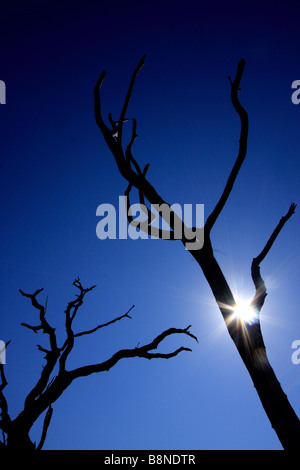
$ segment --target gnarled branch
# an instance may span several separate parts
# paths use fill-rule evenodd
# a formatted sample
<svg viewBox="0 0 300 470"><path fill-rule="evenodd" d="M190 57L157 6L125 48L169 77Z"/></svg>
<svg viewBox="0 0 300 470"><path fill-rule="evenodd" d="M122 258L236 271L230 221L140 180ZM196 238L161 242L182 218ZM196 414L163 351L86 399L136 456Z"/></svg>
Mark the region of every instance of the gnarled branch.
<svg viewBox="0 0 300 470"><path fill-rule="evenodd" d="M66 361L69 355L73 348L74 344L74 334L72 328L72 324L75 317L77 313L79 308L83 303L84 298L87 293L97 286L93 286L88 288L83 288L83 287L78 277L72 284L78 289L79 289L79 293L76 299L68 303L68 305L65 311L66 316L65 321L65 326L67 337L66 341L61 349L63 351L60 357L59 362L59 375L65 371L65 367Z"/></svg>
<svg viewBox="0 0 300 470"><path fill-rule="evenodd" d="M267 294L265 283L260 273L260 265L270 250L274 242L287 221L288 221L295 212L296 204L292 203L289 208L287 214L281 218L278 224L271 235L262 251L257 257L253 259L251 267L251 274L254 285L256 289L255 295L251 303L251 304L259 313L263 305L265 298Z"/></svg>
<svg viewBox="0 0 300 470"><path fill-rule="evenodd" d="M234 107L240 118L241 126L238 155L234 165L227 181L223 192L219 200L214 209L207 219L205 226L205 233L208 235L224 207L227 200L230 194L247 152L248 124L248 116L246 111L240 103L238 96L238 91L240 91L240 83L245 65L245 59L239 60L236 76L233 82L229 76L229 78L231 85L231 100Z"/></svg>
<svg viewBox="0 0 300 470"><path fill-rule="evenodd" d="M189 330L191 325L184 329L170 328L159 335L149 344L131 349L126 349L120 350L109 359L103 362L91 365L83 366L68 372L68 377L72 380L81 377L88 376L94 373L104 372L109 370L123 358L132 358L137 357L149 359L158 358L163 358L168 359L177 355L182 351L191 351L191 348L182 347L170 353L154 353L148 352L156 349L165 338L175 334L184 334L191 337L198 342L197 338Z"/></svg>
<svg viewBox="0 0 300 470"><path fill-rule="evenodd" d="M3 394L3 390L7 383L4 374L3 365L0 363L0 377L2 381L0 388L0 405L2 409L0 428L3 432L3 446L13 446L14 436L22 436L24 446L34 447L28 436L29 430L38 417L46 410L42 432L40 441L36 448L42 449L50 423L53 411L52 405L71 384L74 379L110 369L122 358L137 357L143 357L148 359L157 358L163 358L167 359L176 356L183 351L192 351L184 346L168 353L153 353L152 350L156 349L163 339L176 333L182 333L196 340L198 339L189 331L190 326L184 329L171 328L160 334L150 343L139 348L120 350L109 359L97 364L78 368L70 371L66 370L66 362L74 346L75 338L93 333L124 318L132 318L129 314L134 305L124 314L113 319L92 329L75 333L73 329L73 322L84 300L85 295L95 287L84 288L79 278L72 283L79 291L75 299L69 302L65 311L65 323L66 339L61 347L57 347L55 331L49 324L45 318L46 308L38 302L37 296L43 289L39 289L32 294L28 294L20 291L23 296L29 298L32 304L40 312L40 325L32 326L25 323L23 325L36 333L40 330L49 335L50 350L38 345L39 350L45 353L46 364L37 383L27 397L25 401L24 409L11 423L7 410L7 404ZM58 360L58 374L50 378L52 372ZM7 443L4 433L8 436Z"/></svg>
<svg viewBox="0 0 300 470"><path fill-rule="evenodd" d="M38 289L32 294L25 293L19 288L20 293L25 297L29 298L34 308L36 308L39 312L40 325L36 326L31 326L23 322L22 325L30 329L36 333L38 330L42 330L43 333L49 335L50 350L46 350L39 346L40 351L46 352L46 364L42 371L39 379L36 384L26 397L25 402L25 407L30 406L43 391L47 385L51 374L60 355L55 332L55 329L51 327L45 317L47 304L44 306L39 303L36 298L39 293L43 291L43 289Z"/></svg>
<svg viewBox="0 0 300 470"><path fill-rule="evenodd" d="M136 78L138 74L145 62L145 56L143 56L132 74L129 87L127 91L121 114L117 123L112 120L111 113L109 113L109 119L112 129L109 129L104 122L101 113L100 98L100 90L103 83L106 72L101 73L94 90L95 110L95 118L98 126L103 135L106 142L114 157L121 175L127 180L129 184L124 194L128 196L133 186L138 189L140 202L148 216L148 223L140 224L140 229L147 234L158 238L171 239L180 239L185 244L192 241L197 238L197 234L190 228L185 227L184 223L172 209L170 205L160 196L146 178L146 174L150 164L145 165L143 172L132 154L132 147L137 137L136 129L137 125L135 118L131 118L133 122L132 133L131 138L125 150L125 156L122 146L122 132L123 124L127 119L125 117ZM147 199L152 206L161 207L168 207L168 211L164 211L160 216L170 225L171 231L162 231L151 226L149 220L153 220L153 215L149 214L149 210L145 205L144 200ZM128 220L131 225L135 225L130 213L129 213ZM175 233L179 233L179 228L182 235L178 238ZM112 136L115 135L116 139Z"/></svg>

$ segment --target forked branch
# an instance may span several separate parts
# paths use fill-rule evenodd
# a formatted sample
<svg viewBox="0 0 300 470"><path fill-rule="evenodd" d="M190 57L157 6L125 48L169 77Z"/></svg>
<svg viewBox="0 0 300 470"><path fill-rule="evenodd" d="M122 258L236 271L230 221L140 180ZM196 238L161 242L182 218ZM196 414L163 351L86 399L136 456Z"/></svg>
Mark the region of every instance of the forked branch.
<svg viewBox="0 0 300 470"><path fill-rule="evenodd" d="M174 328L170 328L159 335L151 342L143 346L130 349L126 349L120 350L109 359L103 362L78 368L68 372L68 376L73 380L79 377L87 376L96 373L107 371L111 369L115 365L123 358L132 358L137 357L149 359L160 358L168 359L177 355L183 351L191 351L191 349L182 346L174 351L167 353L155 353L149 352L156 349L164 339L174 334L183 334L192 338L198 342L197 338L189 331L190 325L186 328L182 329Z"/></svg>
<svg viewBox="0 0 300 470"><path fill-rule="evenodd" d="M257 257L253 259L251 267L251 274L254 285L256 289L255 295L251 303L254 308L259 312L263 306L265 298L267 294L265 283L260 273L260 265L270 250L277 237L287 221L288 221L295 212L296 204L292 203L286 215L281 218L278 224L271 235L262 251Z"/></svg>
<svg viewBox="0 0 300 470"><path fill-rule="evenodd" d="M131 79L130 83L125 99L121 113L119 120L118 133L118 135L117 139L121 146L122 141L122 137L123 121L124 121L127 110L131 95L137 75L141 69L144 65L146 56L144 55L141 59L133 73Z"/></svg>
<svg viewBox="0 0 300 470"><path fill-rule="evenodd" d="M93 286L88 288L83 288L79 278L77 278L72 284L79 290L79 294L77 294L76 299L68 303L68 305L65 311L65 328L67 337L65 342L61 350L62 352L59 361L59 373L62 374L65 370L66 361L73 348L74 344L74 335L72 327L73 322L79 309L83 302L85 295L97 286Z"/></svg>
<svg viewBox="0 0 300 470"><path fill-rule="evenodd" d="M50 376L55 366L60 354L60 351L57 345L55 330L48 322L45 317L47 304L44 306L39 303L36 296L44 289L37 289L34 294L29 294L24 292L20 289L20 293L31 300L32 306L39 311L39 316L40 324L36 326L32 326L26 323L22 323L22 325L30 329L36 333L40 330L49 337L50 350L46 350L39 346L39 349L46 352L46 364L42 371L39 379L36 384L26 397L25 402L26 407L31 405L47 386Z"/></svg>
<svg viewBox="0 0 300 470"><path fill-rule="evenodd" d="M168 359L178 355L181 351L190 351L192 349L182 346L173 351L165 353L152 351L156 349L164 339L174 334L184 334L196 340L198 339L189 331L190 326L184 329L170 328L159 335L151 342L141 347L121 350L117 352L109 359L93 365L84 366L70 371L66 369L66 362L74 346L75 338L86 335L90 335L103 328L126 318L131 319L130 313L134 306L129 309L126 313L91 329L79 332L74 332L73 323L79 309L83 303L85 295L95 287L84 288L78 277L73 283L78 291L75 299L69 302L65 311L65 325L66 339L61 347L57 347L55 331L45 318L46 307L37 301L37 296L43 289L39 289L32 294L28 294L20 291L23 296L29 298L32 304L39 312L40 325L34 326L24 323L23 325L36 333L41 331L49 336L50 349L38 346L39 350L45 353L46 364L43 368L41 375L36 384L26 398L24 409L12 422L8 414L7 404L3 391L7 384L4 372L3 364L0 363L0 405L1 415L0 426L3 436L0 446L13 448L21 445L27 448L34 448L41 449L45 441L53 412L52 405L72 383L76 378L86 376L96 372L107 371L123 358L139 357L148 359L159 358ZM36 447L29 439L28 434L36 419L46 410L40 441ZM15 435L19 439L21 434L23 440L20 445L20 441L14 442ZM51 374L58 362L58 374Z"/></svg>
<svg viewBox="0 0 300 470"><path fill-rule="evenodd" d="M238 94L246 60L241 60L238 64L236 75L234 80L229 79L231 87L231 102L240 119L241 123L238 154L222 194L206 222L204 229L204 244L198 243L199 251L187 247L185 237L181 240L200 266L210 287L224 319L230 335L246 367L249 372L266 413L284 448L289 449L299 449L300 422L285 395L268 361L260 327L260 320L242 325L238 316L232 315L232 311L236 304L233 294L225 277L215 257L210 237L210 233L222 211L230 195L246 155L248 134L248 116L246 111L240 103ZM126 159L121 146L121 138L119 134L114 146L109 144L121 174L130 183L125 193L128 197L133 186L138 189L140 202L146 199L152 206L166 204L145 177L138 164L132 155L132 147L136 137L136 122L134 122L132 137L127 148ZM283 217L259 256L253 260L251 271L256 290L252 305L256 310L260 311L266 295L266 288L260 273L260 264L268 252L281 229L294 212L295 207L293 203L287 215ZM109 369L113 365L122 357L135 357L138 353L142 358L163 357L158 353L153 353L146 349L139 348L135 351L131 350L122 350L104 363L77 370L78 376ZM140 67L141 61L132 77L121 115L120 122L122 126L135 79ZM146 234L153 218L151 213L147 208L145 212L148 217L148 227L146 224ZM179 227L182 221L177 224L176 213L174 218L169 225L174 232L175 224ZM106 140L106 129L99 126ZM177 354L177 350L167 356ZM134 222L131 217L128 222Z"/></svg>
<svg viewBox="0 0 300 470"><path fill-rule="evenodd" d="M126 114L136 78L138 74L145 62L145 56L143 56L132 74L130 82L117 126L111 117L111 113L109 113L109 118L112 128L111 130L105 125L101 115L100 98L100 89L106 73L102 72L96 84L94 92L95 106L95 115L96 121L115 159L121 174L129 183L124 195L129 196L132 187L138 188L140 204L143 204L142 209L146 214L148 218L148 224L145 222L139 225L140 230L149 235L169 240L180 239L186 247L191 245L191 241L197 243L197 228L187 228L184 223L172 209L170 204L166 203L146 178L146 174L149 165L147 164L143 172L132 154L132 147L137 137L136 128L137 123L134 117L133 122L132 135L124 153L122 146L122 134L123 124L126 120ZM211 230L222 210L230 194L239 171L246 155L247 147L248 125L248 118L247 113L240 103L238 97L238 93L245 64L245 60L241 60L238 64L237 73L233 82L230 78L231 88L231 97L232 103L240 118L241 122L241 127L238 156L228 179L224 190L218 202L213 211L208 218L205 225L205 232L208 237ZM168 211L161 215L162 219L170 225L171 230L159 230L152 226L153 215L149 209L143 203L146 198L151 205L163 206L168 207ZM130 213L129 213L128 220L131 225L135 225ZM116 140L112 137L116 135ZM182 235L179 238L178 233Z"/></svg>
<svg viewBox="0 0 300 470"><path fill-rule="evenodd" d="M139 195L139 200L143 210L148 217L148 223L140 224L139 228L148 235L169 240L180 239L184 244L187 240L192 241L190 237L183 238L185 234L190 234L191 230L185 227L180 217L172 210L170 205L160 196L146 178L149 167L148 163L142 171L136 159L133 157L132 150L133 145L137 137L136 129L137 123L135 118L126 119L126 114L135 82L138 74L145 62L145 55L139 62L132 75L120 116L119 121L115 122L112 118L111 113L109 113L109 118L111 129L107 127L102 118L100 102L100 90L106 74L104 71L101 73L94 90L95 110L95 118L98 126L103 135L106 142L114 157L121 175L129 182L128 186L125 192L129 200L129 193L133 187L137 188ZM145 206L145 198L153 206L164 207L164 211L160 216L170 226L171 230L165 230L157 229L151 225L155 215ZM124 151L122 145L122 137L123 123L132 119L132 134L129 142ZM129 212L128 217L129 223L134 226L133 220ZM177 228L177 233L182 233L181 237L176 236L175 227Z"/></svg>

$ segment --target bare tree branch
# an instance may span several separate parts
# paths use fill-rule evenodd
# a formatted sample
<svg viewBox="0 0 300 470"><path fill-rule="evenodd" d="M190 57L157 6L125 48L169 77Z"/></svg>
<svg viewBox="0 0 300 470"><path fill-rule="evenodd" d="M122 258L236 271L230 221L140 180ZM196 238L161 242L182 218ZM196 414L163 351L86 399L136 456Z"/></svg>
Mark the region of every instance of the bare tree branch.
<svg viewBox="0 0 300 470"><path fill-rule="evenodd" d="M50 405L46 413L43 426L41 438L39 443L37 447L37 450L41 450L44 444L49 426L50 424L53 412L53 408Z"/></svg>
<svg viewBox="0 0 300 470"><path fill-rule="evenodd" d="M148 359L159 358L167 359L175 356L184 351L191 351L191 349L182 346L174 351L166 353L152 353L151 351L157 348L164 338L179 332L196 340L198 339L189 331L190 326L184 329L171 328L160 334L150 343L142 347L118 351L110 359L97 364L78 368L70 371L66 370L66 362L74 346L75 338L80 336L92 334L98 330L126 318L132 318L129 314L134 305L124 314L94 328L89 330L73 333L73 322L84 300L85 295L92 290L95 286L84 288L78 278L72 283L78 290L76 298L68 303L65 312L65 325L66 339L61 348L57 347L55 331L49 324L45 318L46 308L38 302L37 296L43 289L38 289L32 294L27 294L20 290L22 295L30 299L33 306L39 311L40 325L32 326L25 323L23 325L36 333L40 330L49 335L50 350L38 345L38 349L45 353L46 364L37 383L26 398L24 408L14 420L10 421L7 410L7 404L3 394L3 390L7 383L5 377L3 367L0 363L0 376L2 383L0 387L0 405L2 410L0 424L3 434L3 441L0 446L11 448L21 446L32 449L32 448L41 449L44 444L51 419L53 411L52 405L71 384L74 379L110 369L122 358L137 357L143 357ZM40 442L37 446L30 441L29 432L34 423L42 413L46 411ZM58 360L58 374L50 378L52 372Z"/></svg>
<svg viewBox="0 0 300 470"><path fill-rule="evenodd" d="M125 114L126 114L129 102L134 85L137 75L141 69L144 65L146 56L144 55L141 59L133 73L131 79L130 83L125 99L124 103L119 120L118 131L118 135L117 139L121 146L122 138L122 134L123 122L125 118Z"/></svg>
<svg viewBox="0 0 300 470"><path fill-rule="evenodd" d="M182 240L184 231L184 224L180 219L181 230L166 230L161 227L158 228L152 225L156 218L153 212L146 206L143 193L139 190L139 200L140 208L148 218L144 221L135 220L132 216L131 206L130 201L130 192L132 188L132 184L129 184L125 192L126 202L126 209L127 219L130 225L140 230L147 235L153 237L166 240ZM166 221L169 226L175 226L174 217L175 212L172 209L168 204L162 204L164 205L154 207L158 212L162 219Z"/></svg>
<svg viewBox="0 0 300 470"><path fill-rule="evenodd" d="M270 237L261 253L255 258L258 265L261 263L269 251L278 235L285 224L289 219L295 212L296 204L292 203L290 206L288 211L286 215L281 218L278 224Z"/></svg>
<svg viewBox="0 0 300 470"><path fill-rule="evenodd" d="M40 347L39 348L41 351L46 352L46 364L41 373L40 379L38 380L36 384L31 391L27 396L25 400L25 407L30 406L43 391L47 385L51 374L60 355L60 352L58 347L56 338L55 329L51 327L45 318L46 310L46 306L42 306L37 300L36 298L39 293L43 291L43 289L36 290L34 294L25 293L19 288L20 293L25 297L29 298L34 308L36 308L39 312L40 325L35 327L23 323L22 325L36 332L41 329L43 333L48 335L49 337L50 346L51 350L46 350Z"/></svg>
<svg viewBox="0 0 300 470"><path fill-rule="evenodd" d="M100 329L110 325L111 324L116 323L114 322L119 321L122 319L126 317L130 319L132 318L129 314L129 312L134 308L134 304L126 313L104 324L101 324L90 330L85 331L74 334L74 337L79 337L85 335L91 334L95 332Z"/></svg>
<svg viewBox="0 0 300 470"><path fill-rule="evenodd" d="M34 327L27 324L22 323L22 325L35 331L42 329L45 334L49 335L50 344L52 352L58 350L56 340L55 329L51 327L45 318L46 311L46 307L42 305L38 302L36 298L39 293L43 291L42 287L41 289L36 290L34 294L24 293L20 288L19 291L24 297L30 298L33 307L37 309L40 313L39 317L40 321L40 325Z"/></svg>
<svg viewBox="0 0 300 470"><path fill-rule="evenodd" d="M62 349L63 351L60 357L59 362L59 374L65 371L65 366L67 358L72 350L74 345L74 334L72 328L72 324L75 317L79 308L83 303L84 298L86 294L90 291L96 287L84 288L83 287L78 277L73 283L74 286L79 289L79 293L76 299L68 303L68 305L65 311L66 317L65 322L65 326L67 338Z"/></svg>
<svg viewBox="0 0 300 470"><path fill-rule="evenodd" d="M197 338L189 332L190 325L184 329L170 328L159 335L150 343L146 345L132 349L128 349L120 350L109 359L103 362L91 365L83 366L68 372L67 374L72 381L77 378L87 376L92 374L110 370L115 365L123 358L132 358L137 357L149 359L158 358L165 358L167 359L175 356L182 351L192 351L188 348L182 347L171 353L157 353L155 354L148 352L158 348L159 345L165 338L174 334L184 334L189 336L198 342Z"/></svg>
<svg viewBox="0 0 300 470"><path fill-rule="evenodd" d="M294 213L295 212L296 204L292 203L289 208L287 214L281 218L278 224L261 252L257 257L253 259L251 267L251 274L254 285L256 289L256 292L251 304L259 313L264 303L265 298L267 294L265 283L260 273L260 265L270 250L274 242L285 224Z"/></svg>
<svg viewBox="0 0 300 470"><path fill-rule="evenodd" d="M137 122L135 118L133 118L132 121L133 121L132 130L132 134L131 139L125 151L126 159L130 162L131 160L134 165L138 174L141 174L141 171L139 166L133 157L132 154L131 150L134 142L138 136L136 132L137 124Z"/></svg>
<svg viewBox="0 0 300 470"><path fill-rule="evenodd" d="M186 237L182 237L181 241L190 252L199 265L211 289L226 324L229 333L252 379L263 406L284 448L295 449L299 447L300 422L282 389L269 363L260 327L260 322L244 325L237 315L232 315L236 304L233 294L225 277L214 255L210 234L211 230L222 211L230 195L239 172L246 156L248 133L248 114L239 101L238 94L246 60L242 59L238 64L236 75L233 82L229 76L231 87L231 98L232 104L240 119L241 124L238 154L222 194L215 207L207 219L204 229L204 244L199 245L199 251L194 247L188 248ZM138 190L140 203L145 199L153 206L166 204L163 199L145 177L146 170L142 172L136 160L132 155L132 147L136 137L136 123L134 122L132 136L124 156L121 144L121 138L119 134L117 140L118 145L109 147L116 161L120 174L130 183L125 193L128 197L133 187ZM266 293L266 289L259 270L259 264L266 255L283 225L294 211L295 206L292 205L288 214L282 220L262 252L252 263L252 276L257 289L253 304L258 310L262 306ZM76 374L86 374L108 369L122 357L135 357L136 352L128 350L118 352L107 362L77 370ZM120 121L122 126L135 79L140 68L141 60L132 77L121 115ZM175 213L169 224L171 205L168 205L167 217L161 216L170 226L173 231L183 223ZM150 234L153 215L146 207L145 212L148 217L148 224L139 227ZM144 357L158 357L159 353L154 354L138 347L137 351ZM136 224L129 213L129 223ZM105 131L99 126L106 140ZM196 238L193 242L200 240L196 232Z"/></svg>
<svg viewBox="0 0 300 470"><path fill-rule="evenodd" d="M137 137L136 128L137 124L135 118L132 118L133 123L132 134L130 141L127 146L125 152L125 157L122 147L122 131L123 123L126 121L125 116L136 78L144 64L145 56L143 56L132 74L130 84L124 102L117 128L115 126L116 123L112 120L111 113L109 113L109 120L112 126L111 130L105 125L101 114L100 97L100 90L103 83L106 72L102 72L95 86L94 92L95 108L95 118L98 126L103 135L106 142L114 157L121 175L127 180L129 184L125 194L129 195L133 185L139 192L140 204L146 198L151 205L155 205L159 207L164 206L169 208L169 212L165 210L161 216L168 224L170 223L171 231L166 231L162 234L159 230L145 223L140 227L143 232L158 238L173 239L178 239L173 235L174 227L183 227L181 240L185 244L184 234L188 234L191 229L185 228L183 222L174 211L171 210L171 206L160 196L146 178L146 174L150 164L145 165L143 172L132 154L132 147ZM129 215L129 223L133 224L133 220ZM113 135L117 135L117 139L113 139ZM133 164L135 171L132 169L131 164ZM190 237L187 241L191 241Z"/></svg>
<svg viewBox="0 0 300 470"><path fill-rule="evenodd" d="M33 326L23 322L22 321L21 326L27 327L26 328L30 329L36 333L43 328L42 325Z"/></svg>
<svg viewBox="0 0 300 470"><path fill-rule="evenodd" d="M247 149L248 127L248 116L246 111L240 103L238 96L238 91L240 91L240 83L245 65L245 60L243 59L239 61L236 76L234 82L229 78L231 85L231 100L234 107L240 118L241 123L241 127L239 145L239 150L237 158L228 179L223 192L219 200L214 209L207 219L205 226L206 233L209 235L212 228L224 207L229 196L246 155Z"/></svg>

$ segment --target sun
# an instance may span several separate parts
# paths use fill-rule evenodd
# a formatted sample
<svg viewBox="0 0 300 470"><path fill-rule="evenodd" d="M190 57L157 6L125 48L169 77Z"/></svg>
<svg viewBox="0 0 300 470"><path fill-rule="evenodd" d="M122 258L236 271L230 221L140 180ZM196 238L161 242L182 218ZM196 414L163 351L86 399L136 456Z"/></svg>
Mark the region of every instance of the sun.
<svg viewBox="0 0 300 470"><path fill-rule="evenodd" d="M247 300L238 299L236 304L234 308L233 309L233 317L234 319L238 319L245 323L250 324L256 323L258 320L258 315L256 311L251 305L251 301Z"/></svg>

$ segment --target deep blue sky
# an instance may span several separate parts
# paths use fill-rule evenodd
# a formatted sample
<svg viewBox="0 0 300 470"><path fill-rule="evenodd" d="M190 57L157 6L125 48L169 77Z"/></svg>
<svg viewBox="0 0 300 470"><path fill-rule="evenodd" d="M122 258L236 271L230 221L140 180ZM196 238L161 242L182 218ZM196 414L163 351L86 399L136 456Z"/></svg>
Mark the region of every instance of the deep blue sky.
<svg viewBox="0 0 300 470"><path fill-rule="evenodd" d="M171 350L182 344L194 350L167 361L124 360L109 372L77 381L57 402L44 449L280 449L280 444L266 417L246 371L225 328L218 309L200 269L180 244L154 240L99 240L96 236L96 207L103 202L116 205L126 186L93 119L93 87L102 69L108 70L102 91L104 115L111 111L116 118L119 114L132 71L143 54L147 54L146 63L137 80L128 114L138 119L138 137L133 152L142 167L150 162L149 179L168 203L204 203L206 217L217 202L236 157L239 137L239 120L231 105L228 75L234 77L239 58L247 59L239 98L248 111L250 123L248 153L233 192L212 233L216 255L234 291L243 298L254 294L249 270L252 258L258 255L282 215L286 213L291 202L299 202L300 107L291 103L291 83L300 78L299 57L299 2L295 1L140 1L86 2L25 2L13 2L1 6L0 31L0 78L7 83L7 104L0 107L1 177L1 340L12 340L7 353L6 375L9 383L6 393L12 418L21 410L24 398L40 374L43 359L35 344L47 346L46 339L20 326L21 322L37 324L36 313L17 289L32 292L43 286L42 301L49 295L47 316L63 342L64 309L75 293L72 282L77 275L85 286L98 285L88 296L76 323L77 330L91 328L126 312L135 303L132 320L126 319L86 339L81 337L68 364L69 368L106 359L117 350L146 343L166 328L191 326L200 344L184 337L168 340L161 350ZM270 361L296 412L300 414L300 366L291 364L292 342L300 338L299 301L299 209L285 227L261 268L269 292L262 314L262 327ZM41 422L32 429L32 440L39 440Z"/></svg>

